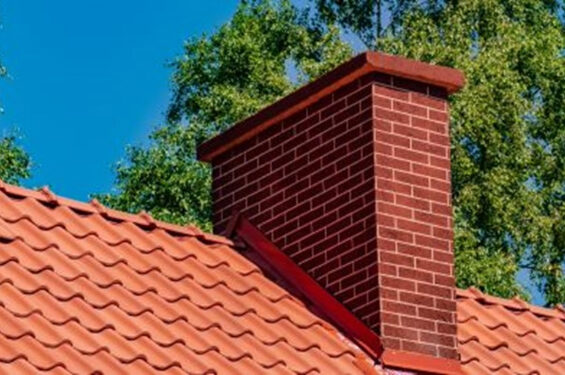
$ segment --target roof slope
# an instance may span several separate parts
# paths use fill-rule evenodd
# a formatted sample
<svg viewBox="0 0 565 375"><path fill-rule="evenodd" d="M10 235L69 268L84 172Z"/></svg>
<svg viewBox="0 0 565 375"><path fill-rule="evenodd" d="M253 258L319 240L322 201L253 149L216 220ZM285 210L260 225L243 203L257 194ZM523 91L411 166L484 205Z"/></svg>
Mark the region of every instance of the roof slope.
<svg viewBox="0 0 565 375"><path fill-rule="evenodd" d="M313 314L299 301L265 277L259 268L237 252L229 239L200 232L195 228L177 226L156 221L146 214L132 215L107 209L97 203L80 203L55 196L46 189L36 192L4 184L0 182L0 343L0 374L68 374L73 373L134 374L296 374L368 374L368 358L326 322ZM458 291L458 335L463 369L468 375L565 374L565 310L539 308L517 299L507 300L485 295L474 289Z"/></svg>
<svg viewBox="0 0 565 375"><path fill-rule="evenodd" d="M499 375L529 374L548 375L565 374L565 310L561 307L557 309L546 309L531 305L517 298L510 300L488 296L473 288L458 291L457 313L459 348L464 371L470 375L494 374Z"/></svg>
<svg viewBox="0 0 565 375"><path fill-rule="evenodd" d="M131 215L107 209L96 203L79 203L55 196L47 190L36 192L0 183L0 332L0 374L70 373L137 374L272 374L361 374L368 370L365 356L339 335L333 327L310 312L303 304L265 277L256 266L237 253L229 240L188 228L157 222L147 215Z"/></svg>

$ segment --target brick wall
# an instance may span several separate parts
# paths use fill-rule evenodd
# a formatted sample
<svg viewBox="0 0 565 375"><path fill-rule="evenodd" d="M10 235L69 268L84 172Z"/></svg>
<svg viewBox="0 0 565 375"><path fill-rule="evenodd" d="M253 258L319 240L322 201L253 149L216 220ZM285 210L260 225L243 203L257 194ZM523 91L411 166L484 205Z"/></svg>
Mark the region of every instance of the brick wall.
<svg viewBox="0 0 565 375"><path fill-rule="evenodd" d="M381 335L385 347L451 358L455 358L455 293L453 285L452 229L450 198L448 119L444 89L377 73L372 73L358 79L215 158L213 162L213 191L215 232L222 232L234 211L240 211L280 248L369 326Z"/></svg>
<svg viewBox="0 0 565 375"><path fill-rule="evenodd" d="M374 115L375 173L376 178L378 271L381 303L380 310L382 335L385 347L449 358L456 358L455 288L454 284L450 171L450 145L446 94L436 88L396 79L396 86L407 90L374 85L373 90Z"/></svg>

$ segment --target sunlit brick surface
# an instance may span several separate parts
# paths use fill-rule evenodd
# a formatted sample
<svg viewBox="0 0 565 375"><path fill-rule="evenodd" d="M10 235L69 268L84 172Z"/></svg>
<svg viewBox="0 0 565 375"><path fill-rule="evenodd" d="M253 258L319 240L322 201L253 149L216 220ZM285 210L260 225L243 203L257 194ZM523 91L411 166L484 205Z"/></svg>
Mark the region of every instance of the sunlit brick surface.
<svg viewBox="0 0 565 375"><path fill-rule="evenodd" d="M368 325L381 334L385 347L455 358L455 296L453 272L448 115L444 89L382 74L374 73L356 80L217 157L213 161L214 181L213 186L215 231L222 232L234 211L240 211L278 246Z"/></svg>

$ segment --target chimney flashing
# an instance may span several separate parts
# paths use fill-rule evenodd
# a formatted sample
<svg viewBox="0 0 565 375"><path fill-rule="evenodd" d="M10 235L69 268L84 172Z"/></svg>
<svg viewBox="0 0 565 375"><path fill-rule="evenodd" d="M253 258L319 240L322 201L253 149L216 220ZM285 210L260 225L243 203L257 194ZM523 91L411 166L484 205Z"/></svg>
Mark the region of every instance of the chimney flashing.
<svg viewBox="0 0 565 375"><path fill-rule="evenodd" d="M390 55L379 52L368 51L360 54L308 84L268 106L251 116L239 122L226 131L198 146L197 155L198 160L210 162L216 157L257 134L306 107L332 92L337 90L360 77L369 73L382 73L408 81L418 82L444 89L450 94L459 91L465 84L465 78L462 72L456 69L433 65L402 57Z"/></svg>

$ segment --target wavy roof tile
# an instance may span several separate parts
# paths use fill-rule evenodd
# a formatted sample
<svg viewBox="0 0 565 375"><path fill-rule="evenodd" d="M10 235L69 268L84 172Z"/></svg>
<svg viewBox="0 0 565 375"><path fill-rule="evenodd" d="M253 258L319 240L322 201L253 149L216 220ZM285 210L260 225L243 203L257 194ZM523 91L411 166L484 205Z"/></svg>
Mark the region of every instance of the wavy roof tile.
<svg viewBox="0 0 565 375"><path fill-rule="evenodd" d="M547 309L531 305L517 298L509 300L485 295L472 287L467 290L459 290L457 308L459 350L464 371L470 375L494 374L499 375L516 375L520 374L555 375L565 374L565 310L561 307L554 309Z"/></svg>
<svg viewBox="0 0 565 375"><path fill-rule="evenodd" d="M222 237L206 234L195 228L176 226L156 221L146 214L132 215L108 209L96 202L85 204L55 196L49 190L31 191L0 183L0 335L0 374L125 374L358 374L377 373L369 365L368 357L338 333L334 327L309 311L305 305L265 277L259 268L237 252L232 242Z"/></svg>
<svg viewBox="0 0 565 375"><path fill-rule="evenodd" d="M32 191L0 183L0 346L0 374L255 374L370 374L379 371L369 365L370 359L326 321L315 315L300 301L268 279L257 266L239 254L231 240L202 232L196 228L176 226L154 220L147 214L132 215L108 209L96 202L82 203L55 196L48 190ZM464 372L470 375L565 374L565 309L541 309L518 299L506 300L485 295L472 288L458 291L458 328L459 348Z"/></svg>

